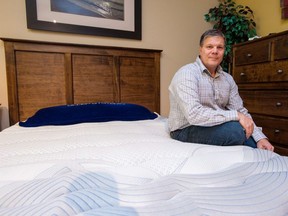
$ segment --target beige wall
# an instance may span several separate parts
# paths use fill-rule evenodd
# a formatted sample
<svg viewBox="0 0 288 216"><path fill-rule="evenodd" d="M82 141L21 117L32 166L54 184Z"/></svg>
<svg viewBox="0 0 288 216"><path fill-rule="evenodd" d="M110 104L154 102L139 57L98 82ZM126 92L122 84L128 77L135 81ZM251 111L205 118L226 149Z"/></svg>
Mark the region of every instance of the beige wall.
<svg viewBox="0 0 288 216"><path fill-rule="evenodd" d="M257 31L258 35L263 37L271 33L275 33L288 30L288 19L283 20L282 18L281 20L281 15L280 0L252 0L254 1L248 0L235 0L236 3L244 6L248 6L253 10L256 23Z"/></svg>
<svg viewBox="0 0 288 216"><path fill-rule="evenodd" d="M26 28L25 0L16 0L0 1L0 37L39 40L43 41L64 42L86 44L116 46L144 48L159 49L163 50L161 61L161 114L167 117L169 110L169 101L167 89L171 79L177 69L184 64L193 61L197 55L198 51L198 42L200 35L204 31L212 26L204 21L204 14L208 12L208 9L218 4L218 0L182 0L178 1L172 0L142 0L142 41L94 36L79 35L30 30ZM2 103L1 114L2 121L0 125L2 129L8 126L8 104L7 93L6 74L3 43L0 40L0 103Z"/></svg>

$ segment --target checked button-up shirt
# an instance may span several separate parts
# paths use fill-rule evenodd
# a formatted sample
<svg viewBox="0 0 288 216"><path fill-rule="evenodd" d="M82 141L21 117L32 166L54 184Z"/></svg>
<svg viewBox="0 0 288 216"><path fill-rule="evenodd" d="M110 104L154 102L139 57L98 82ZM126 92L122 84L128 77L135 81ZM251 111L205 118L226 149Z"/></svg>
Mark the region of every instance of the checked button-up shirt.
<svg viewBox="0 0 288 216"><path fill-rule="evenodd" d="M175 74L169 87L170 107L170 111L168 121L168 126L170 131L173 131L184 128L190 125L205 126L215 126L230 121L237 121L238 117L237 112L241 112L247 116L251 117L247 109L243 106L243 102L239 94L237 85L231 75L223 71L221 67L219 66L215 77L213 78L210 73L204 65L199 57L197 57L196 62L188 64L180 68ZM252 136L256 142L263 138L267 138L262 132L262 130L255 125Z"/></svg>

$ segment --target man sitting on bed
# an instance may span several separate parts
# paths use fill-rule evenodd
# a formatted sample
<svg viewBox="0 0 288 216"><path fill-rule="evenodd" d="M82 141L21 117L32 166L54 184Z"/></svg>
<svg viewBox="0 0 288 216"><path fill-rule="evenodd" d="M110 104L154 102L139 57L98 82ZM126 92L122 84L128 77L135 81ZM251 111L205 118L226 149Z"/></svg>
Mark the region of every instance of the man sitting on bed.
<svg viewBox="0 0 288 216"><path fill-rule="evenodd" d="M238 92L238 88L231 75L223 71L220 65L222 61L225 49L225 37L221 31L212 29L205 32L200 39L200 46L199 55L194 63L187 64L179 69L173 78L169 87L170 107L168 122L171 138L185 142L198 143L223 146L238 145L245 145L273 151L274 148L260 129L254 123L250 115L245 107L243 107L243 102Z"/></svg>

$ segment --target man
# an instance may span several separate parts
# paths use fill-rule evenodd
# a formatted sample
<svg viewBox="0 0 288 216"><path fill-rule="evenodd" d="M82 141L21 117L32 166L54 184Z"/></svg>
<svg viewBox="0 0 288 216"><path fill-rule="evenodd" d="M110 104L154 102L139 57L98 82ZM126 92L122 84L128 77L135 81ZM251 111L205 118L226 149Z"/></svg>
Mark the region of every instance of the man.
<svg viewBox="0 0 288 216"><path fill-rule="evenodd" d="M168 120L168 124L171 136L174 139L186 142L225 146L236 145L245 145L273 151L274 148L260 129L254 123L250 115L245 107L243 107L243 102L238 92L238 88L231 75L223 71L220 65L224 56L225 46L225 37L221 31L212 29L205 32L200 39L200 46L199 55L194 63L188 64L179 69L173 78L169 87L170 105L170 112Z"/></svg>

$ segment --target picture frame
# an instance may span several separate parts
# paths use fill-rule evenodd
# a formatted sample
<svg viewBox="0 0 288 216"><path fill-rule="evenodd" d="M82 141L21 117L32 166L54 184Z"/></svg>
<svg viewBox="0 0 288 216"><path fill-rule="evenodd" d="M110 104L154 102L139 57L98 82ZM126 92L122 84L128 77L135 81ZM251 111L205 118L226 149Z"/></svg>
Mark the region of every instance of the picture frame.
<svg viewBox="0 0 288 216"><path fill-rule="evenodd" d="M288 0L280 0L281 14L281 18L284 19L288 19Z"/></svg>
<svg viewBox="0 0 288 216"><path fill-rule="evenodd" d="M141 0L25 0L26 6L27 28L34 30L40 30L57 32L79 34L100 36L133 39L138 40L142 40L142 11ZM83 14L77 12L81 10L75 10L74 6L84 10ZM114 8L116 8L118 12L113 13L112 5L117 3ZM55 5L60 3L64 5ZM53 11L53 7L57 9Z"/></svg>
<svg viewBox="0 0 288 216"><path fill-rule="evenodd" d="M288 0L280 0L280 7L283 8L288 7Z"/></svg>

